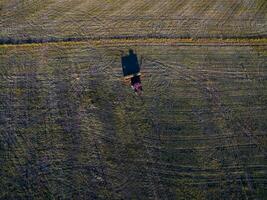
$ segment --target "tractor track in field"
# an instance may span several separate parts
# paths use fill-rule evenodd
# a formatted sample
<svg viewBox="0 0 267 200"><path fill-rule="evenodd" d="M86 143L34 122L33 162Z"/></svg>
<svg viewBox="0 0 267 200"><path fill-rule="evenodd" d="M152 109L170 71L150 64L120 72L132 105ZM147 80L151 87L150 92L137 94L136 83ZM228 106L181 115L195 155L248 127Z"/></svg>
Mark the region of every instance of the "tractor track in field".
<svg viewBox="0 0 267 200"><path fill-rule="evenodd" d="M109 44L92 45L88 42L75 43L60 47L59 43L37 46L29 49L33 51L28 53L22 48L6 47L11 49L10 55L18 51L17 57L22 59L13 59L3 56L4 59L9 61L6 66L1 69L1 88L3 93L0 97L3 102L0 112L0 116L7 130L4 135L4 142L22 148L26 143L30 151L51 152L55 154L49 158L43 158L27 170L27 166L21 161L21 151L15 151L15 155L18 160L17 168L29 181L35 178L34 172L39 172L40 176L37 186L48 185L53 179L64 188L68 188L67 192L75 194L82 190L76 187L78 177L85 181L81 187L89 192L91 199L104 192L109 192L111 198L129 197L131 189L135 188L137 192L146 191L146 197L152 199L169 199L170 195L168 188L173 185L177 187L184 185L194 188L202 187L221 188L218 190L231 194L230 190L239 191L249 199L255 194L254 184L267 184L264 175L266 166L261 162L266 156L258 139L266 140L265 132L253 132L250 125L254 118L248 118L245 127L237 122L232 124L239 131L224 126L220 127L220 131L213 134L211 130L204 134L193 129L184 134L179 132L179 125L204 124L214 121L214 126L220 126L216 118L222 118L222 124L227 124L232 114L232 108L236 102L225 104L222 98L225 92L237 91L237 87L222 89L215 82L221 78L238 79L252 81L250 76L259 78L264 76L265 71L258 75L255 68L246 71L232 63L231 57L222 58L226 66L215 68L190 68L173 57L179 54L184 58L183 51L178 53L179 48L172 47L163 51L157 52L156 44L148 48L148 44L136 43L125 43L134 48L140 44L139 49L156 48L149 51L143 56L145 95L140 99L130 93L128 86L121 84L120 54L122 50L121 45L108 41ZM32 134L26 132L26 128L35 123L39 124L47 134L52 133L61 137L49 140L59 143L53 144L41 144L37 146L31 145L31 139L37 138ZM204 108L178 107L183 102L185 107L189 98L198 99L205 102ZM251 150L260 161L252 162L245 165L243 151ZM184 91L185 96L181 95L175 96L171 89L176 92L182 91L177 87L186 87L193 88L200 92L193 95L185 95L191 91ZM34 185L29 183L23 192L33 194L30 190ZM168 122L162 120L166 117L170 120L181 115L183 118ZM248 93L249 88L247 84L242 90L241 96ZM121 119L116 118L118 109L124 111ZM179 160L165 159L169 155L178 156ZM56 180L54 176L55 172L65 174ZM18 135L14 135L13 127L23 132ZM199 122L195 120L202 118L203 114L208 114L207 118ZM26 96L20 94L19 87L26 91ZM214 74L217 78L214 83L209 81ZM38 103L30 109L29 101ZM181 179L187 179L182 185L176 182ZM143 130L139 126L144 124L150 127ZM136 155L127 154L127 151L138 152ZM259 104L251 105L264 108L261 103L256 101ZM193 115L194 120L188 119L186 115ZM22 115L14 117L19 113L25 113L25 120ZM229 62L234 68L226 68ZM36 118L37 122L31 121L32 116ZM211 162L217 162L216 167L212 166ZM216 66L218 60L210 62ZM39 139L46 139L38 133ZM241 49L237 48L232 51L237 52ZM191 56L194 52L187 56L194 61ZM163 128L170 128L169 133ZM172 85L177 81L180 85ZM52 129L51 125L59 126ZM248 186L249 190L241 189ZM191 48L187 45L186 51ZM253 53L247 56L253 57ZM222 49L227 50L227 46Z"/></svg>
<svg viewBox="0 0 267 200"><path fill-rule="evenodd" d="M205 0L201 2L180 0L179 2L172 0L155 2L150 0L142 1L139 0L134 2L122 0L112 2L98 1L70 1L64 0L56 2L51 0L46 3L39 1L32 3L12 1L3 3L2 8L2 39L7 40L31 39L48 40L52 37L68 40L68 38L84 38L110 36L117 37L121 35L126 36L134 36L138 37L143 36L168 36L173 37L177 36L181 38L187 37L196 38L217 38L248 37L253 38L266 36L266 16L265 11L267 5L265 1L260 1L254 0L251 2L244 1L232 2L220 0L212 1Z"/></svg>
<svg viewBox="0 0 267 200"><path fill-rule="evenodd" d="M161 167L158 166L158 161L153 161L155 158L159 157L158 150L162 152L158 145L159 140L153 141L148 141L144 140L144 144L148 150L148 154L150 162L152 161L153 176L152 182L154 186L149 186L152 188L158 188L157 184L161 182L161 179L159 174ZM208 95L207 99L211 98L212 102L217 107L215 108L221 110L221 104L218 99L218 95L217 90L210 86L204 85L198 81L203 79L203 76L197 75L199 76L189 75L193 73L181 67L179 73L183 73L183 76L189 78L184 78L188 81L194 82L202 87L204 93ZM225 135L226 141L225 147L220 146L216 147L212 147L205 151L209 151L215 149L219 151L231 151L233 155L238 155L235 157L239 160L240 155L239 150L243 145L236 144L232 144L228 139L229 135ZM225 172L228 178L227 183L231 182L233 177L232 170L228 171L224 166L221 170ZM168 65L163 64L159 61L153 60L149 60L154 63L155 61L156 65L160 65L166 68L164 71L169 67L177 69L175 65ZM245 144L244 148L253 147L251 146L258 147L259 143L251 144ZM244 179L239 175L234 178L241 183L242 186ZM252 181L247 177L246 181L249 186L252 191ZM181 152L196 151L196 148L191 149L181 149L180 148ZM219 111L225 119L227 117L223 115L225 108L223 111ZM156 198L157 196L154 191L153 197ZM147 57L145 61L149 61ZM245 175L248 177L251 175ZM175 172L170 172L175 174ZM241 169L243 169L242 167L241 165ZM157 182L155 186L154 184ZM223 154L223 152L220 153Z"/></svg>
<svg viewBox="0 0 267 200"><path fill-rule="evenodd" d="M179 73L183 75L181 76L187 81L191 81L189 82L202 90L206 97L204 98L210 99L212 103L216 108L217 112L214 113L219 114L225 119L228 119L229 117L225 115L231 115L231 111L230 108L225 108L220 99L220 93L218 89L215 87L216 86L203 84L202 80L208 80L208 79L207 75L199 71L197 72L192 72L194 71L188 69L184 66L179 66L179 64L173 65L175 64L164 64L159 61L152 60L154 61L151 62L155 62L160 65L167 68L169 67L175 70ZM242 130L242 134L246 137L250 138L254 143L254 144L258 145L259 143L252 132L248 129L245 128L240 125L240 123L237 123L238 129ZM233 137L235 134L231 134L232 131L229 130L224 133L228 133L224 137L227 138L227 136ZM265 151L265 150L262 149L262 151L265 156L267 155Z"/></svg>
<svg viewBox="0 0 267 200"><path fill-rule="evenodd" d="M172 64L164 64L157 60L145 58L145 62L149 62L154 63L160 67L158 68L166 68L162 71L170 70L171 69L177 71L180 75L181 73L183 78L202 90L208 101L211 101L211 103L215 108L219 112L217 112L222 118L226 119L225 110L229 111L229 109L225 109L220 101L218 90L214 86L210 85L203 84L201 80L207 79L203 73L197 75L191 71L184 67L179 66ZM237 161L239 166L242 170L240 171L243 176L244 172L246 177L251 177L246 170L247 168L243 168L240 159L240 148L244 147L245 148L260 148L259 144L257 140L253 139L253 143L243 144L235 144L229 140L229 134L227 134L222 138L221 142L226 144L223 146L214 146L207 149L199 148L203 151L210 151L214 149L217 151L221 151L220 155L224 155L224 151L230 151ZM152 169L158 169L153 172L153 184L158 183L161 181L159 173L160 168L158 165L158 159L155 161L152 160L160 156L157 152L162 152L165 150L159 147L158 139L154 140L144 140L144 144L148 150L148 154L150 158L150 162L154 163ZM250 191L252 195L253 191L253 186L251 178L245 178L245 183L241 175L234 176L232 170L227 170L223 161L222 162L222 167L220 170L225 172L227 178L226 183L230 183L233 178L240 182L240 185L246 184L249 185ZM177 149L180 153L185 152L196 152L198 148L193 148L185 149ZM224 129L225 133L231 133L233 130L225 130ZM224 160L224 156L218 159L220 160ZM154 192L154 198L158 197ZM215 159L210 157L209 157L205 159ZM157 188L160 186L154 186L152 188ZM232 138L233 134L230 134L230 138ZM153 133L157 134L156 129ZM264 155L265 153L264 149L263 151ZM249 193L244 195L250 195ZM173 172L169 172L172 174ZM163 75L163 73L160 74ZM245 136L248 137L248 135Z"/></svg>
<svg viewBox="0 0 267 200"><path fill-rule="evenodd" d="M195 199L261 199L266 188L266 106L267 98L266 94L267 0L242 0L238 1L212 0L197 1L193 0L89 0L62 0L32 1L2 0L0 4L1 15L0 26L0 169L0 199L34 199L38 197L57 199ZM142 80L144 92L141 97L135 96L128 85L122 82L120 61L121 55L131 48L143 57Z"/></svg>
<svg viewBox="0 0 267 200"><path fill-rule="evenodd" d="M181 74L184 79L197 87L203 91L204 97L207 101L211 102L211 107L214 107L213 112L217 109L216 116L225 120L224 124L227 124L227 120L231 115L231 111L229 108L225 108L222 103L220 99L220 94L217 88L213 85L207 85L201 81L204 80L208 80L208 77L206 77L206 74L200 73L197 74L190 70L184 66L179 66L179 64L174 65L166 64L159 62L161 61L146 59L151 62L155 62L163 67L167 68L171 68ZM247 167L244 167L241 160L241 155L240 149L243 145L233 143L234 138L230 140L227 136L221 142L225 144L225 147L222 146L216 147L213 146L207 149L201 149L207 151L212 151L212 149L217 149L214 151L221 151L221 158L219 158L221 161L221 170L224 171L227 178L227 183L231 182L233 178L232 171L233 170L229 171L224 168L224 160L225 160L223 151L227 150L230 151L236 161L238 166L240 166L245 174L246 180L242 179L240 175L236 176L236 180L240 182L241 189L243 184L247 184L249 189L249 194L244 193L247 198L251 195L255 197L255 193L253 184L253 180L249 174ZM266 159L266 152L261 146L257 138L247 129L242 126L237 122L237 126L241 131L241 133L235 133L240 134L248 138L249 138L250 143L244 145L251 148L252 146L256 147L260 149ZM226 128L223 132L231 135L236 131ZM208 157L204 158L206 161L206 158L208 162L214 158ZM195 147L194 149L187 149L190 151L198 151ZM158 148L157 144L154 148ZM185 149L181 150L184 151Z"/></svg>

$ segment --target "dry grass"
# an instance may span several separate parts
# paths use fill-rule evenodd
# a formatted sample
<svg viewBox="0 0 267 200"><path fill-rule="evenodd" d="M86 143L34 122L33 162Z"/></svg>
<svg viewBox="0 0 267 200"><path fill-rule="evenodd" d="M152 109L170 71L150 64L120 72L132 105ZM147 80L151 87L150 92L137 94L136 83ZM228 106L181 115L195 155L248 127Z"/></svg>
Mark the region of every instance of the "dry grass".
<svg viewBox="0 0 267 200"><path fill-rule="evenodd" d="M192 38L209 38L256 37L266 36L267 4L265 0L238 1L230 1L218 0L214 1L206 0L202 1L174 0L164 0L159 1L149 0L144 1L142 0L128 1L124 0L108 1L101 0L85 1L84 0L72 1L62 0L64 1L18 1L12 0L10 1L2 1L1 6L1 20L2 20L0 36L2 38L27 39L28 38L48 39L52 37L59 38L84 38L101 37L124 36L147 37L146 36Z"/></svg>
<svg viewBox="0 0 267 200"><path fill-rule="evenodd" d="M219 199L223 196L228 199L259 198L264 197L264 185L266 181L266 163L264 159L266 155L266 94L266 46L206 46L181 46L137 44L125 43L124 46L104 43L92 44L85 42L35 45L1 46L1 77L0 81L1 115L1 186L1 198L68 198L84 199L88 198L111 199L142 198L176 199L181 197L193 199ZM144 95L141 99L133 94L130 87L121 83L120 50L127 51L129 47L136 49L139 55L144 57L143 72Z"/></svg>
<svg viewBox="0 0 267 200"><path fill-rule="evenodd" d="M264 199L266 195L266 162L267 70L266 66L267 54L266 38L267 4L265 0L204 0L200 1L190 0L130 0L65 0L31 1L1 0L0 5L1 18L0 29L0 43L10 45L0 45L0 199L218 199ZM130 87L121 80L122 76L120 58L122 52L131 48L135 49L139 56L143 56L142 75L144 93L142 97L135 96Z"/></svg>

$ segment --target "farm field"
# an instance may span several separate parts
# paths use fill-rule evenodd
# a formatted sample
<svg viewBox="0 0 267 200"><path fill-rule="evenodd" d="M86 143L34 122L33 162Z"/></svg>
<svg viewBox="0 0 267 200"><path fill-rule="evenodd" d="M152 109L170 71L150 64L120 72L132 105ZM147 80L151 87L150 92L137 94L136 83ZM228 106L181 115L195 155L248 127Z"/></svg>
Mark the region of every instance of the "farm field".
<svg viewBox="0 0 267 200"><path fill-rule="evenodd" d="M88 1L82 0L49 0L45 1L39 0L30 1L2 0L0 2L1 21L0 26L0 37L3 43L11 43L17 40L40 41L97 38L111 38L132 37L136 38L145 37L200 38L253 38L266 37L267 33L267 0L203 0L199 1L191 0L129 0L92 0Z"/></svg>
<svg viewBox="0 0 267 200"><path fill-rule="evenodd" d="M267 199L267 161L266 157L267 141L267 1L261 0L119 0L0 0L0 199L59 199L164 200L234 200ZM143 93L140 97L135 95L129 84L122 78L121 55L133 49L141 62Z"/></svg>
<svg viewBox="0 0 267 200"><path fill-rule="evenodd" d="M69 42L34 45L0 46L0 100L1 160L0 199L161 199L263 199L266 195L266 161L267 97L266 44L261 44L248 46L232 45L190 45L186 42L169 45L127 44L110 43L92 44L88 42ZM143 81L144 93L141 98L133 94L129 86L123 83L120 62L121 51L127 52L129 48L135 49L139 57L143 57Z"/></svg>

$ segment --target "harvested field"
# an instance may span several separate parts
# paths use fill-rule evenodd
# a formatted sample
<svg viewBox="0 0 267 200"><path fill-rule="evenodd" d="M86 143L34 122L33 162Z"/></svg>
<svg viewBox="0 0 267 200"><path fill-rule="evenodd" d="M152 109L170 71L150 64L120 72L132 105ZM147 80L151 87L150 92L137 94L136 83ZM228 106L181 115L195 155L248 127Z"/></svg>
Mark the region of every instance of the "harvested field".
<svg viewBox="0 0 267 200"><path fill-rule="evenodd" d="M265 196L266 178L266 138L267 94L266 45L250 46L199 46L181 45L163 46L124 44L124 47L108 44L94 45L85 43L69 43L34 45L1 46L1 77L0 81L1 115L1 187L0 191L1 199L21 199L48 198L71 199L178 199L182 197L189 199L261 199ZM144 94L141 98L133 95L128 86L121 81L120 51L133 48L144 58L143 67L143 78Z"/></svg>
<svg viewBox="0 0 267 200"><path fill-rule="evenodd" d="M200 1L186 0L137 0L133 1L119 0L0 0L0 199L145 199L186 199L195 200L266 199L267 171L266 153L267 141L266 134L267 124L267 0L204 0ZM121 54L133 48L142 62L142 83L144 90L142 96L135 95L129 85L123 81L121 65Z"/></svg>
<svg viewBox="0 0 267 200"><path fill-rule="evenodd" d="M82 39L91 38L133 37L137 38L144 37L207 38L245 38L266 37L267 33L267 0L204 0L200 1L190 0L137 0L133 1L119 0L93 0L87 1L81 0L69 1L71 0L27 1L3 0L0 3L1 12L0 37L6 42L11 42L15 40L41 41L78 38Z"/></svg>

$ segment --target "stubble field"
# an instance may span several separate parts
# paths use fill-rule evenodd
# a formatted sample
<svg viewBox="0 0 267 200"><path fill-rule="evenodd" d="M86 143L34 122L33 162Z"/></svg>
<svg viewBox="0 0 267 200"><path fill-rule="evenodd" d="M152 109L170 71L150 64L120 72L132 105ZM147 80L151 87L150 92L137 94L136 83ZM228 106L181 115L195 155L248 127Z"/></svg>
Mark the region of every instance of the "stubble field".
<svg viewBox="0 0 267 200"><path fill-rule="evenodd" d="M214 0L216 1L206 0L199 1L191 0L162 0L158 1L152 0L137 0L133 1L125 0L90 0L92 1L78 0L73 1L67 0L63 0L57 1L53 0L45 1L40 0L28 1L3 0L0 2L2 27L0 33L1 38L6 41L13 40L34 40L43 41L52 40L97 38L144 37L160 37L189 38L208 38L212 37L221 38L251 38L266 37L267 33L267 17L266 13L267 7L267 2L264 0Z"/></svg>
<svg viewBox="0 0 267 200"><path fill-rule="evenodd" d="M126 1L122 0L106 1L69 1L65 0L55 1L13 1L2 0L0 4L1 19L0 30L0 133L0 199L198 199L266 199L267 169L266 157L267 103L267 82L266 1L230 1L182 1ZM121 54L133 48L142 61L142 82L144 91L141 97L135 95L128 84L123 81L121 67Z"/></svg>
<svg viewBox="0 0 267 200"><path fill-rule="evenodd" d="M211 46L207 45L191 46L187 44L167 45L134 45L122 47L108 44L97 45L86 43L64 43L60 44L26 45L18 47L10 46L1 48L1 154L2 188L1 197L28 198L44 197L61 198L140 199L176 199L182 197L190 199L229 199L263 197L266 183L266 106L267 102L266 87L266 46ZM126 51L133 47L143 59L143 81L144 93L142 97L135 96L130 89L121 79L120 56L122 50Z"/></svg>

